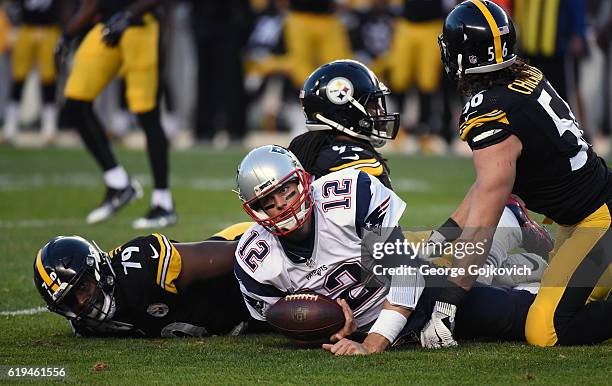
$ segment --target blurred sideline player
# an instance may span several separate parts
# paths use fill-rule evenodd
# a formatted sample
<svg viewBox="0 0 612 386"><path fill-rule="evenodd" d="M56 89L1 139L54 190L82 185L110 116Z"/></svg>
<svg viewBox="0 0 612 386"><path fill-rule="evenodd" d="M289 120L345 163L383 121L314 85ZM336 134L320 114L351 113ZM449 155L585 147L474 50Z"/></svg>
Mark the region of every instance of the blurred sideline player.
<svg viewBox="0 0 612 386"><path fill-rule="evenodd" d="M337 59L351 57L350 43L347 31L335 12L336 0L289 0L289 6L290 10L286 20L285 31L285 42L292 70L292 78L295 88L299 89L304 81L313 70L324 63Z"/></svg>
<svg viewBox="0 0 612 386"><path fill-rule="evenodd" d="M230 241L245 230L244 224L236 224L205 241L196 243L179 243L168 240L164 235L154 234L134 239L106 253L100 250L96 244L77 236L57 237L45 244L38 253L34 262L34 281L37 289L50 310L68 318L75 334L81 336L172 337L194 336L198 337L225 334L235 335L247 331L254 331L261 327L249 317L236 282L232 274L233 256L237 242Z"/></svg>
<svg viewBox="0 0 612 386"><path fill-rule="evenodd" d="M439 60L439 52L436 45L436 39L441 29L446 10L445 0L424 1L420 0L405 0L403 16L396 21L393 37L388 55L389 77L389 86L400 102L400 110L403 109L406 92L414 85L418 91L420 111L415 135L425 135L430 134L432 98L433 94L439 89L442 72Z"/></svg>
<svg viewBox="0 0 612 386"><path fill-rule="evenodd" d="M104 128L93 110L93 102L111 80L120 74L125 78L127 99L130 110L135 113L146 134L148 154L153 176L154 187L151 198L151 208L145 216L132 222L135 228L147 228L168 226L176 223L176 215L168 181L169 168L168 161L169 144L160 122L159 99L160 78L159 43L160 26L157 17L153 11L159 0L135 0L124 2L109 0L85 0L67 25L57 51L60 58L64 57L69 43L94 17L97 11L101 19L87 34L77 50L64 93L66 98L65 108L79 131L84 143L104 173L106 192L103 202L87 216L87 223L97 223L107 219L124 206L143 194L138 182L130 179L125 169L116 160Z"/></svg>
<svg viewBox="0 0 612 386"><path fill-rule="evenodd" d="M57 132L57 109L55 104L56 94L56 69L54 63L54 49L60 37L58 0L38 1L19 0L13 2L21 22L17 28L17 36L11 52L12 86L9 102L6 106L4 132L4 139L8 141L14 141L19 129L19 108L25 82L28 76L36 66L39 72L42 90L41 134L46 143L53 140Z"/></svg>
<svg viewBox="0 0 612 386"><path fill-rule="evenodd" d="M464 199L448 221L456 227L455 238L487 244L504 206L504 197L511 193L518 194L529 207L559 224L555 247L536 299L530 309L525 328L528 343L541 346L592 344L612 338L612 302L605 300L610 292L610 242L612 175L604 160L598 157L584 140L577 121L566 103L537 68L526 65L515 53L516 32L512 21L502 8L487 0L469 0L460 4L448 15L439 41L442 59L447 73L458 81L458 89L471 100L465 106L461 119L460 136L472 149L477 178ZM472 291L475 277L468 275L449 278L445 288L437 295L434 309L423 332L427 347L455 346L452 321L466 294ZM489 247L481 254L473 253L452 262L456 268L483 264Z"/></svg>

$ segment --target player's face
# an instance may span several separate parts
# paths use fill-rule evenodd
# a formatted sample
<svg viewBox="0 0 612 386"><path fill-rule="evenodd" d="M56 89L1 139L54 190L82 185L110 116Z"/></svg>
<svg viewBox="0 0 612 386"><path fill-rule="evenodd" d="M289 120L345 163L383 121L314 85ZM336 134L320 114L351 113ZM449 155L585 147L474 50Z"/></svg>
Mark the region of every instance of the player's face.
<svg viewBox="0 0 612 386"><path fill-rule="evenodd" d="M87 277L75 288L72 301L73 303L71 308L74 313L78 315L82 313L86 307L91 301L95 295L96 289L96 284L93 279Z"/></svg>
<svg viewBox="0 0 612 386"><path fill-rule="evenodd" d="M298 184L296 181L289 181L277 189L260 199L260 204L266 214L270 217L275 217L282 213L293 201L297 199L299 195Z"/></svg>

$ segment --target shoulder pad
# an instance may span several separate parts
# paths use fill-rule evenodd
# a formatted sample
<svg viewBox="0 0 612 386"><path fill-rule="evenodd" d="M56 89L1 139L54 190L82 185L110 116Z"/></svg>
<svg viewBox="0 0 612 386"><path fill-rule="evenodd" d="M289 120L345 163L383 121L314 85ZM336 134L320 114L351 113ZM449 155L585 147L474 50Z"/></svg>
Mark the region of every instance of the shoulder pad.
<svg viewBox="0 0 612 386"><path fill-rule="evenodd" d="M514 102L517 98L510 96L508 92L504 92L503 88L495 87L495 88L475 94L464 106L460 120L459 135L462 141L466 141L469 137L490 129L505 129L509 128L508 112Z"/></svg>

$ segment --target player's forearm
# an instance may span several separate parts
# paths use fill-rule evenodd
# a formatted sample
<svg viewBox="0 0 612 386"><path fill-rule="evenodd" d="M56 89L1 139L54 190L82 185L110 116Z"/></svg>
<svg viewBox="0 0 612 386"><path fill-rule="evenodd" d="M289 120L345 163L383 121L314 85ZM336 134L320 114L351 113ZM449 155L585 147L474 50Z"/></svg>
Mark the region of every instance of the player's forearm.
<svg viewBox="0 0 612 386"><path fill-rule="evenodd" d="M237 243L232 241L204 241L193 243L179 243L173 244L181 255L182 263L182 269L178 281L179 287L184 288L193 282L206 280L230 273L233 269L234 259L234 255Z"/></svg>
<svg viewBox="0 0 612 386"><path fill-rule="evenodd" d="M75 15L68 21L64 29L64 34L70 37L74 37L81 31L87 27L92 21L97 10L97 0L84 0L81 4Z"/></svg>
<svg viewBox="0 0 612 386"><path fill-rule="evenodd" d="M466 223L469 212L471 199L472 199L472 194L474 187L474 183L468 191L463 200L457 208L450 217L456 222L459 227L464 228Z"/></svg>
<svg viewBox="0 0 612 386"><path fill-rule="evenodd" d="M498 222L510 191L505 187L493 184L484 184L477 182L471 190L473 198L471 209L461 236L455 245L456 249L460 244L462 248L456 251L453 261L453 267L462 269L463 274L447 279L468 291L479 276L470 274L470 267L481 267L485 263Z"/></svg>

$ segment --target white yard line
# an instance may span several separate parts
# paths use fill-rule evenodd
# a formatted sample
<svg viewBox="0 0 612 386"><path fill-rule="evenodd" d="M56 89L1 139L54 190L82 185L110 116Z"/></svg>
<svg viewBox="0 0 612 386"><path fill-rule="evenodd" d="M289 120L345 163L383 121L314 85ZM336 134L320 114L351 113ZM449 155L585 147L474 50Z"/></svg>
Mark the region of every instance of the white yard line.
<svg viewBox="0 0 612 386"><path fill-rule="evenodd" d="M81 225L85 222L84 218L80 219L72 218L51 218L47 219L30 219L12 220L0 220L0 229L28 228L42 228L52 226L68 226Z"/></svg>
<svg viewBox="0 0 612 386"><path fill-rule="evenodd" d="M47 311L47 307L37 307L35 308L26 309L11 311L0 311L0 316L11 316L28 315L32 315L42 313Z"/></svg>

